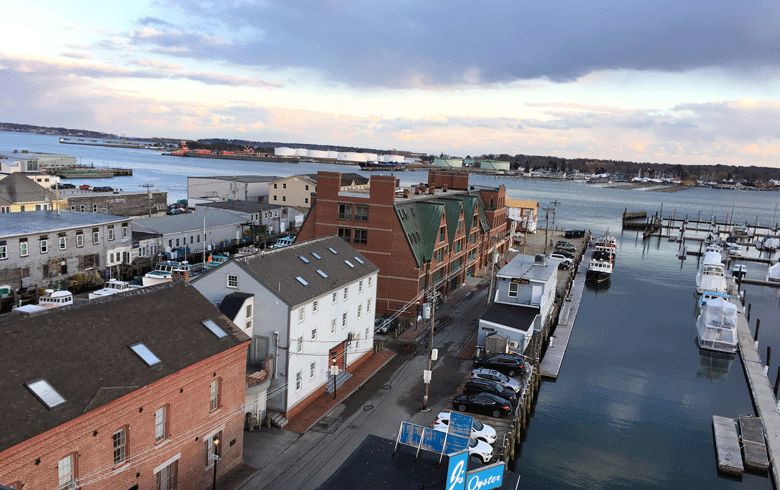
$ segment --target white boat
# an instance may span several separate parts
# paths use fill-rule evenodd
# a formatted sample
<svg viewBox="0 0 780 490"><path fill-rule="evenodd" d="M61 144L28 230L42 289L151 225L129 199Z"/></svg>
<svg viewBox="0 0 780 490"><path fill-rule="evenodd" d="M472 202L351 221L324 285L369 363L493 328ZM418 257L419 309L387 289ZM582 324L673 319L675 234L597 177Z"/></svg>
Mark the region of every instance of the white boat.
<svg viewBox="0 0 780 490"><path fill-rule="evenodd" d="M702 310L697 319L698 345L704 349L732 353L736 352L738 343L737 334L737 306L723 298L715 298L708 301L703 305Z"/></svg>
<svg viewBox="0 0 780 490"><path fill-rule="evenodd" d="M696 276L697 293L701 294L705 291L710 291L722 293L728 293L728 284L725 275L725 267L721 259L721 254L716 252L706 252Z"/></svg>
<svg viewBox="0 0 780 490"><path fill-rule="evenodd" d="M146 273L142 278L142 282L144 287L171 281L174 278L181 278L188 282L189 278L190 268L188 261L179 262L171 261L162 261L157 264L155 270Z"/></svg>
<svg viewBox="0 0 780 490"><path fill-rule="evenodd" d="M589 262L586 273L586 282L593 284L603 284L610 280L613 269L612 257L609 251L594 251L593 256Z"/></svg>
<svg viewBox="0 0 780 490"><path fill-rule="evenodd" d="M598 237L593 241L594 249L594 256L596 252L607 252L610 256L611 260L614 260L617 250L617 241L615 237L611 236L607 233L602 237Z"/></svg>
<svg viewBox="0 0 780 490"><path fill-rule="evenodd" d="M779 262L769 267L767 274L767 281L780 282L780 262Z"/></svg>
<svg viewBox="0 0 780 490"><path fill-rule="evenodd" d="M105 283L103 288L89 293L88 297L90 300L111 295L130 291L132 290L141 288L142 286L132 285L127 282L114 279L111 279Z"/></svg>
<svg viewBox="0 0 780 490"><path fill-rule="evenodd" d="M734 278L738 280L744 279L747 273L747 266L744 264L734 264L731 268L731 273Z"/></svg>
<svg viewBox="0 0 780 490"><path fill-rule="evenodd" d="M711 291L704 291L699 298L697 306L699 312L707 302L713 299L720 298L725 299L727 302L730 298L730 294Z"/></svg>
<svg viewBox="0 0 780 490"><path fill-rule="evenodd" d="M25 314L29 314L49 310L63 306L72 305L74 302L73 295L70 291L64 290L45 289L45 294L40 297L36 305L29 304L13 308L14 312Z"/></svg>

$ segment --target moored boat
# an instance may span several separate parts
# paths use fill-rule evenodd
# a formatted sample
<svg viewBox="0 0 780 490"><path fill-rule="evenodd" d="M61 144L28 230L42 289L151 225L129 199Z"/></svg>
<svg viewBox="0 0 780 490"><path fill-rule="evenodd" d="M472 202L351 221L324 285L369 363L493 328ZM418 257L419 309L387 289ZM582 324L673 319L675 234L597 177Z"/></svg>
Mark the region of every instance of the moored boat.
<svg viewBox="0 0 780 490"><path fill-rule="evenodd" d="M128 292L135 289L138 289L142 286L132 285L127 282L114 279L111 279L105 283L103 288L89 293L88 298L90 300L125 292Z"/></svg>
<svg viewBox="0 0 780 490"><path fill-rule="evenodd" d="M181 278L188 282L189 279L190 267L187 261L180 262L170 261L162 261L157 264L155 270L148 272L143 276L142 281L144 287L165 282L169 282L174 278Z"/></svg>
<svg viewBox="0 0 780 490"><path fill-rule="evenodd" d="M40 297L36 305L30 304L16 307L12 310L15 312L25 314L30 314L45 311L63 306L71 305L74 303L73 294L67 290L60 290L46 289L45 294Z"/></svg>
<svg viewBox="0 0 780 490"><path fill-rule="evenodd" d="M725 277L725 267L722 261L721 253L715 252L706 252L696 276L697 293L701 294L705 291L711 291L723 293L728 293L728 284Z"/></svg>
<svg viewBox="0 0 780 490"><path fill-rule="evenodd" d="M698 345L702 348L716 351L732 353L736 352L738 343L737 334L737 306L723 298L715 298L708 301L703 305L702 310L697 319Z"/></svg>
<svg viewBox="0 0 780 490"><path fill-rule="evenodd" d="M594 257L589 261L586 273L586 282L593 284L600 284L605 283L610 280L613 268L613 266L609 252L594 252Z"/></svg>

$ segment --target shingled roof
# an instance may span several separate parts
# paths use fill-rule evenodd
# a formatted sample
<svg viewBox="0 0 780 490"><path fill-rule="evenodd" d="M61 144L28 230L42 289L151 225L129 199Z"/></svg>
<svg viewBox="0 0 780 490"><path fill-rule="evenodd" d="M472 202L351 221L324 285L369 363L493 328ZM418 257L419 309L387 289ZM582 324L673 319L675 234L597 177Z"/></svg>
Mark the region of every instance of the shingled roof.
<svg viewBox="0 0 780 490"><path fill-rule="evenodd" d="M0 350L4 356L5 367L0 374L0 391L3 395L3 415L0 419L0 452L44 432L59 426L92 410L204 360L248 341L248 337L188 283L176 281L60 308L32 316L22 316L13 313L0 317ZM63 403L48 409L24 384L43 378L65 399ZM141 341L161 362L150 367L128 347ZM220 339L200 322L209 318L228 334Z"/></svg>
<svg viewBox="0 0 780 490"><path fill-rule="evenodd" d="M47 200L56 201L56 194L33 181L22 173L15 172L0 180L0 204L9 204L31 202L42 202Z"/></svg>

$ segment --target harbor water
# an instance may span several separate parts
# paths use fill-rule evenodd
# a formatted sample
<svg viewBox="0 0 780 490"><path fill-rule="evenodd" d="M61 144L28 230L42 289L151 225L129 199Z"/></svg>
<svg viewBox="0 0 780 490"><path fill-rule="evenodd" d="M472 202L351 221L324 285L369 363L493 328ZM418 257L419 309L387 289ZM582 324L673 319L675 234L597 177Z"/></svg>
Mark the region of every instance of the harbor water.
<svg viewBox="0 0 780 490"><path fill-rule="evenodd" d="M547 220L540 209L539 228L586 229L598 236L608 230L618 238L619 249L610 286L604 290L586 288L558 380L542 384L526 438L515 464L524 488L555 489L616 489L620 488L687 489L770 489L773 483L763 475L744 475L740 481L718 476L712 432L712 415L732 417L755 414L739 355L729 357L700 351L696 343L695 256L682 261L677 258L678 244L663 238L643 240L640 232L620 232L623 209L681 217L724 220L765 226L780 219L774 215L780 199L779 192L753 192L697 188L673 193L605 188L576 182L559 182L471 176L471 185L506 186L508 198L538 200L541 208L554 208ZM168 192L169 203L186 197L187 176L258 174L284 176L321 170L364 173L358 167L309 163L287 164L169 157L143 150L60 145L57 137L16 133L0 133L0 151L26 150L79 156L81 163L134 169L133 177L71 181L140 191L146 183ZM780 290L759 286L742 286L752 307L751 330L760 318L759 349L764 359L767 344L780 353ZM404 185L427 181L427 172L400 172L396 175ZM750 262L747 277L763 279L768 266ZM780 357L777 353L769 371L770 381L774 382Z"/></svg>

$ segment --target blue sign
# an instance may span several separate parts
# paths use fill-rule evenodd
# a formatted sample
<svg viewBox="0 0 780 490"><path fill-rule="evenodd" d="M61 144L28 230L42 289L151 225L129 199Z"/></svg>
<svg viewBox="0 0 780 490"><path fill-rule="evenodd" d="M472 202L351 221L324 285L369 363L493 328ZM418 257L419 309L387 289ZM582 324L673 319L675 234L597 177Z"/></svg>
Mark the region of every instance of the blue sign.
<svg viewBox="0 0 780 490"><path fill-rule="evenodd" d="M504 462L500 462L481 468L481 469L468 472L466 478L466 490L488 490L500 487L503 481L504 467L505 466Z"/></svg>
<svg viewBox="0 0 780 490"><path fill-rule="evenodd" d="M399 442L403 444L415 447L419 447L422 438L424 427L407 422L402 422Z"/></svg>
<svg viewBox="0 0 780 490"><path fill-rule="evenodd" d="M446 442L444 450L444 453L449 455L458 451L460 451L468 448L469 438L451 434L447 434Z"/></svg>
<svg viewBox="0 0 780 490"><path fill-rule="evenodd" d="M450 456L449 459L446 490L463 490L465 487L465 479L467 471L468 450L464 450Z"/></svg>
<svg viewBox="0 0 780 490"><path fill-rule="evenodd" d="M463 437L470 438L473 424L473 417L461 414L457 412L451 412L448 430L448 433Z"/></svg>
<svg viewBox="0 0 780 490"><path fill-rule="evenodd" d="M440 454L443 452L444 448L445 439L447 435L445 432L432 429L433 428L425 428L423 435L422 444L419 448Z"/></svg>

